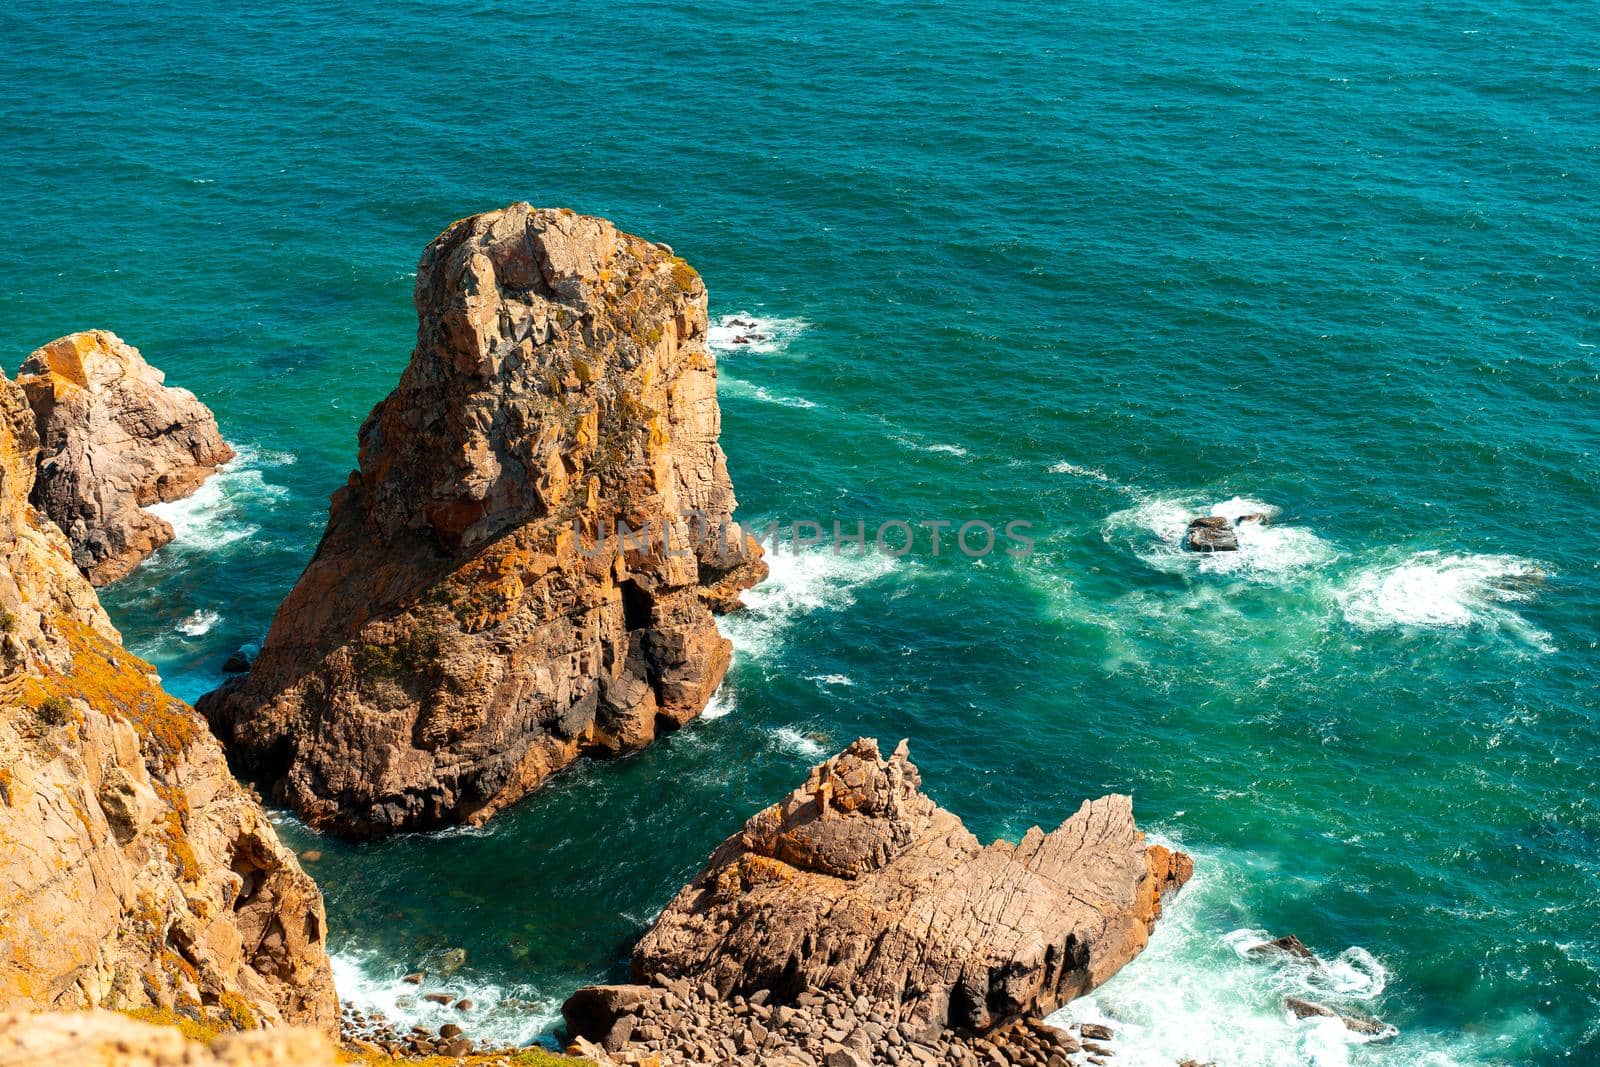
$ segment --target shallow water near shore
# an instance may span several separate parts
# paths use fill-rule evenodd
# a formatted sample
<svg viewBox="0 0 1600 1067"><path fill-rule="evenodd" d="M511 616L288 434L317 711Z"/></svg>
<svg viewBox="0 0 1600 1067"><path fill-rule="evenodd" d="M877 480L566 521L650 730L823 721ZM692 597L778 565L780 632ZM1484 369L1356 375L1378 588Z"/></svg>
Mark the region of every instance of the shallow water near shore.
<svg viewBox="0 0 1600 1067"><path fill-rule="evenodd" d="M907 554L784 550L748 613L724 621L738 652L714 712L634 759L578 766L485 827L352 846L279 823L325 891L342 995L407 1021L445 1021L399 977L465 948L462 968L423 986L472 998L469 1034L538 1040L577 985L624 975L629 945L724 836L858 734L909 740L930 794L986 838L1060 822L1088 795L1131 791L1142 824L1194 853L1200 869L1143 956L1070 1014L1115 1022L1117 1064L1544 1064L1600 1061L1600 848L1596 534L1600 526L1600 269L1595 251L1600 10L1576 4L1156 5L773 5L390 5L380 12L260 4L231 15L179 1L112 7L19 0L1 14L0 331L8 374L38 345L77 328L111 328L213 408L240 457L191 499L162 507L180 536L103 598L127 640L188 700L215 686L228 653L261 637L320 537L329 496L354 464L356 427L405 366L415 331L410 288L421 248L452 219L519 199L593 212L673 247L706 277L722 371L723 443L748 522L1028 521L1038 544L1030 557ZM1189 517L1271 511L1231 558L1185 555L1178 540ZM1287 1016L1285 994L1381 1017L1401 1033L1383 1044ZM1327 961L1337 980L1263 966L1240 952L1254 938L1293 932ZM757 321L762 342L734 344L731 316Z"/></svg>

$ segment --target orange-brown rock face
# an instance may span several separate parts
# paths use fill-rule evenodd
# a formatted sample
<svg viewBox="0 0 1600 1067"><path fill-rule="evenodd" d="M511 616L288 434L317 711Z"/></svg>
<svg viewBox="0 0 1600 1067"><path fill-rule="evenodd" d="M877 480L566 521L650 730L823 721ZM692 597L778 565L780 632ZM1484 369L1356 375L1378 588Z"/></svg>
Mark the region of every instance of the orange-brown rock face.
<svg viewBox="0 0 1600 1067"><path fill-rule="evenodd" d="M67 534L76 564L97 587L124 576L150 553L173 538L172 526L143 507L187 496L235 453L221 438L213 414L187 390L165 387L163 374L145 361L138 351L107 331L86 331L63 337L35 351L22 367L17 380L34 412L42 448L35 496L47 515Z"/></svg>
<svg viewBox="0 0 1600 1067"><path fill-rule="evenodd" d="M715 362L706 345L706 291L697 273L662 247L618 231L606 220L519 205L456 222L425 250L417 277L418 344L396 390L373 409L360 431L359 469L333 498L328 528L314 558L281 608L251 672L199 703L242 767L261 776L312 824L353 837L485 819L582 755L627 753L700 714L720 682L732 651L712 618L765 573L758 546L731 522L734 498L720 446ZM652 532L647 544L615 537L617 521Z"/></svg>
<svg viewBox="0 0 1600 1067"><path fill-rule="evenodd" d="M985 1032L1017 1018L1042 1017L1104 982L1144 948L1166 896L1193 873L1189 857L1146 842L1134 822L1129 797L1112 795L1088 803L1050 834L1033 828L1015 845L1001 840L984 847L951 815L920 791L920 775L902 746L885 760L874 741L861 740L815 769L806 783L783 801L755 815L714 853L707 868L673 900L634 951L634 978L712 986L722 998L768 990L777 1003L811 992L866 999L871 1017L886 1025L909 1022L920 1032Z"/></svg>
<svg viewBox="0 0 1600 1067"><path fill-rule="evenodd" d="M195 711L165 693L148 665L125 651L59 529L29 505L38 443L33 415L17 385L0 378L0 726L0 1010L155 1007L198 1012L232 1028L290 1021L333 1032L339 1012L323 942L325 920L320 892L278 840L261 806L231 778L221 750Z"/></svg>

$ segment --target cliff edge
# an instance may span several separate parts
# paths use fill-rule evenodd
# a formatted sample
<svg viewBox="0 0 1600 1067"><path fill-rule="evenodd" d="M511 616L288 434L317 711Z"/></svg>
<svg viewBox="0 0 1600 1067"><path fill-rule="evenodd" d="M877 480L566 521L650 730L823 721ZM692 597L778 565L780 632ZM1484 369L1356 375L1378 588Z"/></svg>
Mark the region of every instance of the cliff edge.
<svg viewBox="0 0 1600 1067"><path fill-rule="evenodd" d="M59 529L30 505L39 445L33 413L18 385L0 377L0 737L0 1011L57 1010L94 1007L163 1009L241 1029L292 1022L334 1034L339 1013L324 943L325 919L320 892L279 840L260 805L230 777L222 751L194 710L164 692L149 665L125 651Z"/></svg>

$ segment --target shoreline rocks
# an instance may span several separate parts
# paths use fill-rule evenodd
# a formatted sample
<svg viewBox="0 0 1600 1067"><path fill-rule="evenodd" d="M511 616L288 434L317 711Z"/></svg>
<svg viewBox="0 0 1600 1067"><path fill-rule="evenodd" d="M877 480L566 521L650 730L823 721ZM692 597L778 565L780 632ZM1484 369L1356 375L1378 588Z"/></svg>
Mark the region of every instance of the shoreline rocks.
<svg viewBox="0 0 1600 1067"><path fill-rule="evenodd" d="M962 1063L975 1044L1000 1031L1047 1063L1050 1053L1037 1051L1039 1019L1102 983L1143 948L1168 896L1186 881L1194 869L1187 856L1147 842L1134 825L1129 798L1115 795L1086 803L1053 833L1032 829L1015 845L1000 840L984 848L953 816L926 798L903 742L887 760L864 738L813 770L806 783L780 803L757 814L714 852L705 870L676 896L633 951L633 985L581 989L562 1006L571 1034L612 1054L637 1047L668 1062L747 1062L785 1061L822 1062L842 1047L860 1063L900 1063L900 1042L921 1046L934 1062ZM703 1010L759 1017L772 1042L753 1039L743 1022L724 1034L694 1021ZM848 1006L854 1025L841 1025L841 1005ZM730 1060L703 1058L720 1047Z"/></svg>
<svg viewBox="0 0 1600 1067"><path fill-rule="evenodd" d="M232 459L235 451L222 440L213 415L190 391L164 386L164 375L113 333L97 330L63 336L31 353L16 378L33 412L41 445L35 500L71 542L73 560L94 585L101 586L124 576L148 555L174 538L168 522L144 509L147 505L180 499L193 493L218 467Z"/></svg>
<svg viewBox="0 0 1600 1067"><path fill-rule="evenodd" d="M230 775L221 750L195 711L163 691L151 667L126 651L55 524L28 504L37 464L37 424L19 386L0 377L0 701L0 1011L105 1007L183 1012L228 1030L292 1022L333 1034L338 1012L324 940L326 922L320 892L278 838L264 810Z"/></svg>
<svg viewBox="0 0 1600 1067"><path fill-rule="evenodd" d="M484 821L580 757L628 754L699 715L723 678L732 650L712 619L766 573L759 546L731 520L735 503L719 436L715 359L707 347L706 290L695 271L668 251L599 219L519 204L456 222L427 248L417 274L418 344L396 390L375 407L360 430L359 468L333 497L328 527L315 557L280 610L251 670L199 701L241 771L261 778L311 825L352 838ZM618 522L647 536L615 537Z"/></svg>

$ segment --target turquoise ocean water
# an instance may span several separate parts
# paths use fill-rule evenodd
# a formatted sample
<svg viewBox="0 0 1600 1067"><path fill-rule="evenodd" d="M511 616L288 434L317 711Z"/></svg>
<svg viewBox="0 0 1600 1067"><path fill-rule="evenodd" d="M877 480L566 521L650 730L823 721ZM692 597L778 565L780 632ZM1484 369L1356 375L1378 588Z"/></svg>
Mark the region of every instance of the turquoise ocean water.
<svg viewBox="0 0 1600 1067"><path fill-rule="evenodd" d="M260 635L320 536L328 496L353 465L355 427L405 365L414 331L410 290L421 247L454 218L519 199L593 212L674 247L705 274L714 317L746 312L770 321L772 344L723 353L724 444L747 519L1032 521L1039 550L1027 560L991 557L780 552L749 613L725 623L739 650L715 713L632 760L582 766L482 829L351 847L282 823L326 891L342 993L411 1020L397 977L454 946L468 951L449 987L474 996L473 1032L535 1040L576 985L622 974L630 942L723 836L856 734L909 739L933 795L986 837L1056 823L1088 795L1129 790L1144 824L1195 853L1201 867L1144 955L1072 1014L1119 1021L1119 1064L1600 1063L1597 532L1600 528L1600 7L1572 2L1283 4L723 3L256 4L227 14L193 2L11 4L0 14L0 348L9 374L35 346L76 328L112 328L214 408L242 458L188 502L166 507L180 538L105 597L127 640L191 700L215 684L225 655ZM1278 509L1277 522L1225 563L1175 551L1188 516L1252 501ZM1394 1042L1364 1045L1281 1013L1285 992L1382 1016L1402 1031ZM1265 969L1240 953L1260 933L1297 933L1331 963L1322 973Z"/></svg>

